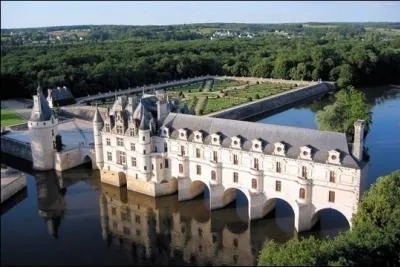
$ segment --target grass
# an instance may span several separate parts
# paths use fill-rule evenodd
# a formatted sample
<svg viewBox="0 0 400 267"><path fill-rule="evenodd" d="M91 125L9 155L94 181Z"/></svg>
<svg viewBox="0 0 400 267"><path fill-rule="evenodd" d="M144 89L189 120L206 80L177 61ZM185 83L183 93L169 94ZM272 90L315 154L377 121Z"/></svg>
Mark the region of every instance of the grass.
<svg viewBox="0 0 400 267"><path fill-rule="evenodd" d="M18 124L25 122L25 120L19 115L13 111L4 109L1 109L1 125L4 126L8 126Z"/></svg>
<svg viewBox="0 0 400 267"><path fill-rule="evenodd" d="M204 107L203 114L206 114L218 111L224 109L228 108L247 102L247 100L238 98L231 98L225 97L223 98L208 98L206 103Z"/></svg>
<svg viewBox="0 0 400 267"><path fill-rule="evenodd" d="M214 80L213 91L216 91L227 88L228 87L238 86L246 84L246 82L239 81L233 80L220 80L216 79L218 80Z"/></svg>
<svg viewBox="0 0 400 267"><path fill-rule="evenodd" d="M251 97L252 99L256 99L256 95L258 95L260 99L261 98L267 97L273 95L292 89L291 85L285 84L284 84L262 83L264 84L254 85L250 86L244 89L228 91L227 96L239 98L244 98L246 99Z"/></svg>

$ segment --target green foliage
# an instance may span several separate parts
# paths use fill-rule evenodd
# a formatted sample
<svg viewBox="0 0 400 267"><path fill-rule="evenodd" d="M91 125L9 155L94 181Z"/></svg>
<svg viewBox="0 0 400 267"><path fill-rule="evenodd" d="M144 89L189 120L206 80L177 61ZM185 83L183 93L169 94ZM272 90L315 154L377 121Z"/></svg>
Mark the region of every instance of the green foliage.
<svg viewBox="0 0 400 267"><path fill-rule="evenodd" d="M279 245L274 242L268 243L261 252L258 259L258 266L270 265L268 266L301 265L313 266L320 265L340 266L359 265L395 266L400 264L400 170L397 170L389 175L378 178L374 185L364 195L359 205L359 209L353 218L353 228L351 231L339 234L334 240L320 240L313 237L306 238L301 240L293 239L282 245Z"/></svg>
<svg viewBox="0 0 400 267"><path fill-rule="evenodd" d="M332 105L328 105L322 110L317 112L316 118L319 129L323 130L344 132L350 136L354 133L354 122L359 119L365 120L365 129L367 133L368 131L372 120L371 115L371 106L366 101L364 93L355 89L350 86L344 90L340 90L335 96L336 100Z"/></svg>
<svg viewBox="0 0 400 267"><path fill-rule="evenodd" d="M16 113L14 111L3 109L1 109L1 125L4 126L8 126L23 123L24 121L24 119Z"/></svg>
<svg viewBox="0 0 400 267"><path fill-rule="evenodd" d="M205 103L203 114L206 114L217 111L237 105L246 102L246 100L238 98L229 98L226 97L222 98L208 98L206 104Z"/></svg>

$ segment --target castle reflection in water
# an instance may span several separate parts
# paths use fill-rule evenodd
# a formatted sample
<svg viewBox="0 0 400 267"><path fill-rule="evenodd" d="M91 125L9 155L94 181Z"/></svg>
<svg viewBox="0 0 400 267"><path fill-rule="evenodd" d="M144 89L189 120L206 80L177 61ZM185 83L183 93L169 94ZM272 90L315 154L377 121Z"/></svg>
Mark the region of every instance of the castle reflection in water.
<svg viewBox="0 0 400 267"><path fill-rule="evenodd" d="M255 265L259 251L265 243L271 240L286 241L295 235L294 225L293 217L281 218L288 229L282 230L283 226L278 226L280 218L266 218L261 220L251 221L241 218L239 208L230 207L210 212L207 208L206 200L201 198L189 201L179 202L176 195L155 198L134 192L129 192L124 188L120 188L102 183L94 186L100 189L99 203L100 207L100 218L103 238L108 246L117 245L125 249L134 264L145 265ZM68 187L84 179L69 179L56 172L43 172L35 174L39 215L44 219L47 225L49 234L58 239L58 229L64 217L67 213L67 203L65 197Z"/></svg>
<svg viewBox="0 0 400 267"><path fill-rule="evenodd" d="M100 208L103 239L110 243L116 242L127 249L131 254L133 261L139 264L172 264L182 260L186 263L196 265L254 265L259 251L265 242L273 238L288 239L294 236L294 227L290 233L286 233L279 228L274 219L255 221L242 220L235 209L222 209L211 212L207 209L206 201L202 199L183 202L179 202L176 195L167 196L155 198L135 192L127 192L126 188L119 188L105 184L101 184Z"/></svg>

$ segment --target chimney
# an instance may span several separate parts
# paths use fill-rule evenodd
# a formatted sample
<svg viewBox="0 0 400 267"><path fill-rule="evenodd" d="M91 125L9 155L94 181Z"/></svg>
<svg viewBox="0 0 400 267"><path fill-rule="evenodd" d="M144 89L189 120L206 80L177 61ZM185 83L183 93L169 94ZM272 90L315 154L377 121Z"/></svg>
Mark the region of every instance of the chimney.
<svg viewBox="0 0 400 267"><path fill-rule="evenodd" d="M360 163L363 159L363 148L364 130L364 120L357 120L354 124L354 138L352 154Z"/></svg>

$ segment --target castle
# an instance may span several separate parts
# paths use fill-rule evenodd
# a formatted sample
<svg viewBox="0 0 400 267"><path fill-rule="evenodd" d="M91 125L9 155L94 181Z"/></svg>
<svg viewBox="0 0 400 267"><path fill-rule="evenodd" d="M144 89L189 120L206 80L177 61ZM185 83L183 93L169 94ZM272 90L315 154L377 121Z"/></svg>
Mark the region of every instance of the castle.
<svg viewBox="0 0 400 267"><path fill-rule="evenodd" d="M350 151L345 134L308 129L190 115L184 110L177 109L161 90L154 95L143 95L140 99L119 97L104 117L96 108L93 123L95 153L94 166L100 170L101 181L118 187L126 185L127 189L155 197L177 193L179 201L193 199L207 188L210 193L210 210L221 208L235 200L237 189L247 196L248 204L248 215L250 219L261 218L274 209L276 199L284 199L292 208L295 215L295 227L298 232L310 229L318 219L321 209L334 209L342 213L351 225L352 215L356 212L361 193L361 186L366 172L362 161L364 122L360 120L355 123L354 142Z"/></svg>

